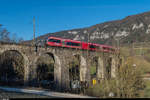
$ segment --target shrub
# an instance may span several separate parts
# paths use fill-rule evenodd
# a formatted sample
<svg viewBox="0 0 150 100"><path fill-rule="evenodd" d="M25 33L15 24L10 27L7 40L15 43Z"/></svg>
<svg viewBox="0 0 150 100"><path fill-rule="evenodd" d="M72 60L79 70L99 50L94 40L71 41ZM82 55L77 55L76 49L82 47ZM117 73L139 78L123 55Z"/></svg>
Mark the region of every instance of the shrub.
<svg viewBox="0 0 150 100"><path fill-rule="evenodd" d="M112 79L113 78L109 79L101 80L101 82L100 83L90 87L86 90L86 94L91 96L95 96L103 98L109 97L109 94L112 92L114 95L114 97L123 98L132 98L139 97L143 96L141 90L142 90L146 87L145 86L144 82L140 76L141 76L141 70L140 68L142 67L134 66L133 67L134 62L133 64L133 59L127 59L126 62L124 62L120 67L119 65L117 76L116 74L116 78Z"/></svg>

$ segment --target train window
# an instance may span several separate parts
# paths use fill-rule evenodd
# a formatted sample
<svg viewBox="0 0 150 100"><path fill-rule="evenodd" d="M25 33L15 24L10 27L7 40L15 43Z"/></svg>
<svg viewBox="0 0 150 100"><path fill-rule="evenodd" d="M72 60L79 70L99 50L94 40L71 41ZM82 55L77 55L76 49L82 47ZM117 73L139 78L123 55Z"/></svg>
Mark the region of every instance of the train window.
<svg viewBox="0 0 150 100"><path fill-rule="evenodd" d="M99 49L100 47L99 46L91 45L90 44L89 48L95 48Z"/></svg>
<svg viewBox="0 0 150 100"><path fill-rule="evenodd" d="M107 50L107 48L105 47L102 48L105 50Z"/></svg>
<svg viewBox="0 0 150 100"><path fill-rule="evenodd" d="M49 39L48 42L52 42L61 43L61 40L53 39Z"/></svg>
<svg viewBox="0 0 150 100"><path fill-rule="evenodd" d="M67 41L66 45L73 46L80 46L80 43L68 42Z"/></svg>
<svg viewBox="0 0 150 100"><path fill-rule="evenodd" d="M89 48L97 48L93 45L90 45Z"/></svg>

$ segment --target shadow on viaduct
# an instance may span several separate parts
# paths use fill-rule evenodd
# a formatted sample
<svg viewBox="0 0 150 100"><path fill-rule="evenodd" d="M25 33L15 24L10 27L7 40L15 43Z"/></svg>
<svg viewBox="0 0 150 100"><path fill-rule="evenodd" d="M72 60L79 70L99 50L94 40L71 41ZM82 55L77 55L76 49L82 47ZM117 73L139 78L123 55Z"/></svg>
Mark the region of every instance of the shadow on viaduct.
<svg viewBox="0 0 150 100"><path fill-rule="evenodd" d="M47 54L53 58L54 62L54 83L57 89L61 90L69 87L69 80L70 82L69 75L69 62L71 62L75 56L78 56L79 62L79 70L80 70L79 74L80 78L79 80L81 81L85 81L89 82L91 81L90 70L91 65L93 60L91 59L96 58L97 60L97 66L96 77L99 79L103 79L107 77L108 77L107 69L105 68L109 67L110 68L110 72L109 77L113 78L114 77L116 76L116 66L117 66L119 62L117 62L119 58L115 55L110 53L96 52L92 51L82 50L67 48L50 47L46 48L42 47L38 47L36 53L35 51L35 47L31 46L22 45L12 44L0 44L0 55L1 55L6 52L13 51L19 53L23 58L23 62L24 62L23 66L24 74L23 78L24 84L28 85L28 84L32 83L33 80L36 79L36 75L37 63L39 57L45 54Z"/></svg>

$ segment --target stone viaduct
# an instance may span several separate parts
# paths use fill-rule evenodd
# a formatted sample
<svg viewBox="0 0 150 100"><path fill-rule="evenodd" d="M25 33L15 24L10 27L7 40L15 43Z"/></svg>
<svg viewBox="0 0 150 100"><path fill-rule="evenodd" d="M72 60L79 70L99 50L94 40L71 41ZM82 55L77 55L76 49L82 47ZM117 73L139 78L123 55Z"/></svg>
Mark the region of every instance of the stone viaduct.
<svg viewBox="0 0 150 100"><path fill-rule="evenodd" d="M37 59L44 54L48 54L48 55L53 57L54 61L54 81L56 85L57 88L60 89L68 88L69 84L69 67L68 63L72 60L73 60L73 57L77 55L79 56L80 64L80 81L85 81L89 82L91 80L90 71L90 67L92 62L92 58L97 57L98 62L97 67L96 77L99 79L102 79L106 77L107 75L106 70L107 72L106 66L110 67L111 71L110 77L112 78L116 76L116 67L119 63L117 59L120 59L114 54L110 53L98 52L83 50L67 48L53 47L46 47L48 48L42 47L38 47L36 52L35 50L35 47L31 46L15 44L4 44L0 43L0 55L7 51L15 51L19 53L19 54L23 56L24 62L23 69L24 67L24 81L27 85L32 79L36 78L36 73Z"/></svg>

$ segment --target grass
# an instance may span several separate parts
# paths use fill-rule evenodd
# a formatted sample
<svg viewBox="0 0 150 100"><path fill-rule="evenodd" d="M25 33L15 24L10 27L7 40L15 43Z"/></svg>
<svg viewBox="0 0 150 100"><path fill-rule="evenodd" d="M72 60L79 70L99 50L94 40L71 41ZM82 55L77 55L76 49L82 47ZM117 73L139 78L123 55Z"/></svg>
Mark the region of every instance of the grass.
<svg viewBox="0 0 150 100"><path fill-rule="evenodd" d="M90 69L90 74L92 75L96 75L96 66L91 66Z"/></svg>
<svg viewBox="0 0 150 100"><path fill-rule="evenodd" d="M132 50L134 55L146 55L150 53L150 48L144 47L146 48L140 48L142 47L132 49L134 48L130 47L132 48L126 47L121 47L120 50L121 54L125 56L131 56L131 50Z"/></svg>
<svg viewBox="0 0 150 100"><path fill-rule="evenodd" d="M134 63L139 67L141 67L141 70L143 74L150 72L150 62L149 62L145 59L144 58L144 57L139 56L135 56L133 57L129 57L134 59Z"/></svg>
<svg viewBox="0 0 150 100"><path fill-rule="evenodd" d="M145 73L150 72L150 48L146 47L141 49L141 47L137 48L132 49L134 48L125 47L121 47L120 50L121 54L126 57L132 59L133 57L134 61L134 62L137 66L142 67L142 72Z"/></svg>
<svg viewBox="0 0 150 100"><path fill-rule="evenodd" d="M150 80L145 80L146 86L145 90L144 91L144 97L146 97L150 98Z"/></svg>

